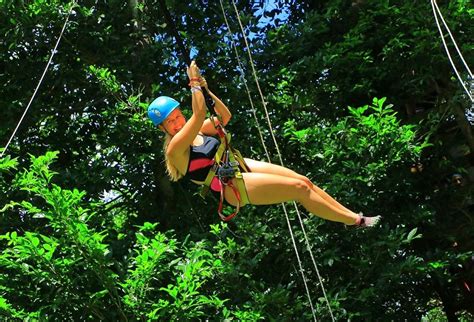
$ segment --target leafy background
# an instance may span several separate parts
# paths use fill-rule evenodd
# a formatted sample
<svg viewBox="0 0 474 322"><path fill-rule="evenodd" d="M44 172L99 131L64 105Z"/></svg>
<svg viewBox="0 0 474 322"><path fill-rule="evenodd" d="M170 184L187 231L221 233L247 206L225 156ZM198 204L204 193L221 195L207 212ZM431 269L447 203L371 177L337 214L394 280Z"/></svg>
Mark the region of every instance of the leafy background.
<svg viewBox="0 0 474 322"><path fill-rule="evenodd" d="M187 182L169 183L164 171L160 134L146 118L146 106L156 95L172 95L186 107L191 106L183 60L164 15L166 6L184 43L193 52L211 87L230 107L234 116L229 128L234 134L234 142L246 156L263 160L264 155L218 2L206 1L83 1L74 7L65 34L36 99L5 157L0 160L0 316L5 319L102 320L312 320L311 313L281 207L247 207L229 225L218 222L215 199L200 200L193 185ZM275 130L287 166L307 176L347 206L367 214L384 216L382 226L369 230L352 229L305 214L304 221L335 320L473 320L474 310L473 214L474 148L472 108L453 75L441 44L428 1L237 1ZM0 141L6 143L38 81L72 3L58 0L0 1L0 120ZM468 63L474 61L471 40L474 9L469 1L438 1ZM294 214L290 214L318 319L329 320L330 315ZM265 122L232 5L223 3L240 53L261 124ZM275 157L268 130L262 129L271 154Z"/></svg>

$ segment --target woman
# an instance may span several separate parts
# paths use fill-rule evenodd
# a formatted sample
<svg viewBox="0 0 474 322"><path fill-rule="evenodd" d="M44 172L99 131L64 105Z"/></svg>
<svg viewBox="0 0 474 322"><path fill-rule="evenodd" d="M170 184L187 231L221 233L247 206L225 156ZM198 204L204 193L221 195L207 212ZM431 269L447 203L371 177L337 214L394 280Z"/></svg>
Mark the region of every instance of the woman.
<svg viewBox="0 0 474 322"><path fill-rule="evenodd" d="M148 114L153 123L161 129L166 135L164 148L167 171L172 180L176 181L184 177L188 177L197 184L203 184L209 170L213 164L213 158L221 142L211 136L218 134L214 124L218 124L218 119L206 119L206 107L201 85L207 89L207 85L201 76L199 69L194 60L187 69L192 95L192 107L193 113L189 120L186 120L179 108L179 103L171 98L162 96L153 101L148 108ZM268 163L244 158L251 172L243 173L243 178L249 202L254 205L268 205L291 201L298 201L311 213L328 220L364 227L376 225L381 216L368 217L355 213L343 206L304 176L284 167ZM228 123L231 117L231 113L224 103L212 93L208 91L215 102L215 111L220 117L224 126ZM223 186L225 199L229 204L236 206L239 202L234 191L228 187Z"/></svg>

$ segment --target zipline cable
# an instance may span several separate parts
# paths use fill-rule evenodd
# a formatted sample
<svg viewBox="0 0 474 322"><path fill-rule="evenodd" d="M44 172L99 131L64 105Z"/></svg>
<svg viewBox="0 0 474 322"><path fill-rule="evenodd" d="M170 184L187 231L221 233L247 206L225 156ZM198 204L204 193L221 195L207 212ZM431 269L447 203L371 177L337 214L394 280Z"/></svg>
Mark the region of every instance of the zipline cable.
<svg viewBox="0 0 474 322"><path fill-rule="evenodd" d="M471 78L474 78L472 73L461 52L453 35L452 34L450 29L446 22L438 5L436 1L437 0L432 0L437 11L440 17L442 22L448 33L456 49L456 50L462 61Z"/></svg>
<svg viewBox="0 0 474 322"><path fill-rule="evenodd" d="M223 15L227 28L228 29L232 47L233 47L237 60L239 67L239 72L240 70L242 80L248 96L251 107L252 113L254 117L259 135L261 143L263 147L268 161L271 163L271 159L263 137L263 132L262 134L260 123L257 116L256 111L245 76L243 65L240 59L237 48L233 39L233 33L228 22L222 0L219 0L221 7Z"/></svg>
<svg viewBox="0 0 474 322"><path fill-rule="evenodd" d="M437 6L435 0L431 0L431 3L435 19L440 35L442 41L452 67L458 79L465 91L469 98L471 102L474 102L474 100L470 92L467 88L458 71L454 63L445 40L444 37L438 18L438 15L437 15L435 6ZM466 67L472 79L472 75L466 63ZM441 15L441 13L439 10L439 14Z"/></svg>
<svg viewBox="0 0 474 322"><path fill-rule="evenodd" d="M264 97L260 87L255 67L247 39L240 17L237 7L234 0L232 0L233 7L238 20L239 24L245 43L254 78L260 95L265 112L267 123L281 164L283 167L283 159L277 142L275 136ZM333 314L324 286L322 278L313 255L300 213L296 202L292 202L297 214L301 228L303 232L307 248L309 252L322 289L323 294L331 316L332 321L335 321ZM294 239L293 240L295 250L307 292L314 319L316 319L311 299L304 275L301 263ZM285 204L283 202L282 207L283 207L290 233L293 239L293 234L290 223Z"/></svg>
<svg viewBox="0 0 474 322"><path fill-rule="evenodd" d="M59 44L64 32L70 16L74 7L76 6L76 0L74 0L72 3L64 23L60 33L53 50L52 51L49 59L44 70L42 75L26 108L17 125L12 134L5 147L1 153L0 158L4 155L14 137L30 107L42 83L48 69L57 50Z"/></svg>
<svg viewBox="0 0 474 322"><path fill-rule="evenodd" d="M229 32L232 45L234 49L242 76L246 91L250 101L250 105L252 109L252 113L257 121L257 128L259 133L262 133L259 122L258 123L257 115L254 103L245 79L244 69L240 59L240 56L234 41L234 36L231 29L227 18L222 0L219 0L226 25ZM296 243L286 207L284 203L282 203L283 210L288 225L288 229L290 233L292 243L296 256L298 263L299 269L302 277L312 314L315 321L317 321L315 313L314 308L306 278ZM261 141L266 153L268 163L273 163L268 153L266 145L262 135L261 136Z"/></svg>
<svg viewBox="0 0 474 322"><path fill-rule="evenodd" d="M254 117L255 117L257 128L260 134L261 142L265 150L268 162L272 164L272 162L265 144L256 113L256 110L245 78L244 69L240 59L237 48L235 44L233 34L229 25L223 4L221 0L220 1L221 7L223 14L224 19L229 32L232 45L234 49L242 76L243 81L248 95ZM299 254L298 250L294 236L285 203L281 203L286 218L292 242L293 247L296 255L300 273L301 273L310 306L313 317L316 322L317 320L314 308L308 286L307 281ZM270 130L271 133L271 127Z"/></svg>

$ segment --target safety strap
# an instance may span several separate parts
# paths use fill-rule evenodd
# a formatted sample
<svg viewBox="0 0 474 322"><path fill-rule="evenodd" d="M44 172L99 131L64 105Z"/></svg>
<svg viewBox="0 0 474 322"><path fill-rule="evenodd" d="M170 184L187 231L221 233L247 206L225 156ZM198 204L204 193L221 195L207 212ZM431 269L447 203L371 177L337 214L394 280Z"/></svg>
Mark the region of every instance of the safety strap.
<svg viewBox="0 0 474 322"><path fill-rule="evenodd" d="M231 179L225 181L219 178L220 192L220 199L218 209L218 214L223 221L230 221L239 211L241 205L249 203L244 181L239 166L246 172L250 172L249 168L246 164L239 150L233 148L230 144L231 137L230 133L226 133L222 126L216 126L221 142L221 143L214 157L214 164L208 173L201 189L200 196L204 198L210 189L211 183L216 176L217 171L223 160L231 164L234 172L235 186ZM235 210L232 214L227 216L222 213L224 201L224 192L226 186L230 187L236 196L238 202Z"/></svg>
<svg viewBox="0 0 474 322"><path fill-rule="evenodd" d="M245 204L249 203L248 196L246 190L245 185L242 174L239 168L239 164L243 164L244 171L248 170L248 167L242 157L239 151L228 146L230 152L228 155L230 159L226 161L229 161L233 168L234 172L234 178L236 185L236 187L232 180L224 181L219 179L220 187L220 201L218 211L220 218L224 221L229 221L237 215L240 209L241 204ZM234 193L237 199L237 203L236 210L230 215L226 216L222 214L224 199L224 190L225 186L230 187ZM238 156L236 159L236 155L240 156L240 159Z"/></svg>

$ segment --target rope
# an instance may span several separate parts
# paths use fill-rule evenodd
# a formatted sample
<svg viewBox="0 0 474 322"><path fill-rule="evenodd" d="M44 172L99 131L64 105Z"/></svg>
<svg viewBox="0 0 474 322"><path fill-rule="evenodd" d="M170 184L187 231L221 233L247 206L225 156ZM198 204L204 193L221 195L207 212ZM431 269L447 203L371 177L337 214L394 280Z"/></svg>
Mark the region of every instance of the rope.
<svg viewBox="0 0 474 322"><path fill-rule="evenodd" d="M234 50L237 60L239 66L239 70L241 74L241 77L247 93L251 107L252 113L254 117L261 142L266 154L267 160L271 163L270 156L268 150L264 141L263 134L261 130L260 122L259 122L254 105L247 82L245 76L243 65L240 59L240 56L238 52L237 48L233 39L233 34L229 25L223 4L222 0L220 0L220 3L223 15L230 37L232 46Z"/></svg>
<svg viewBox="0 0 474 322"><path fill-rule="evenodd" d="M220 0L220 3L223 14L224 19L230 35L231 42L235 52L241 74L248 96L251 106L252 112L256 121L257 128L260 135L261 142L263 147L264 147L268 162L272 162L265 144L260 126L258 119L256 115L256 110L254 106L253 100L251 97L249 89L245 78L244 69L240 59L235 43L233 39L233 34L229 25L225 11L222 0ZM299 254L294 236L289 219L286 207L283 202L282 205L288 225L293 247L296 255L299 266L300 272L302 276L305 288L311 309L313 316L314 320L317 321L314 309L306 279Z"/></svg>
<svg viewBox="0 0 474 322"><path fill-rule="evenodd" d="M240 29L242 33L251 65L253 74L261 100L264 108L268 126L280 161L280 165L284 166L283 159L279 147L278 143L276 140L266 104L262 91L260 87L249 45L247 39L240 17L239 12L237 8L234 0L231 0L239 23ZM331 317L332 321L335 321L332 310L330 306L320 273L313 255L311 247L302 221L300 212L296 203L297 202L293 202L294 207L297 214L298 219L304 235L306 246L309 252L322 289L323 295L327 304ZM290 232L292 236L292 232L285 204L282 204ZM312 305L311 300L307 286L305 281L305 286L307 290L309 299L313 314L314 319L316 320L315 314ZM301 266L299 262L302 275L304 281L304 275ZM299 257L297 251L296 251L297 257Z"/></svg>
<svg viewBox="0 0 474 322"><path fill-rule="evenodd" d="M436 0L432 0L440 17L442 21L444 26L448 32L449 35L457 51L457 52L461 59L465 67L468 72L470 77L473 78L473 75L461 52L452 34L450 29L447 24L437 4Z"/></svg>
<svg viewBox="0 0 474 322"><path fill-rule="evenodd" d="M445 23L445 27L447 28L458 51L472 79L472 74L469 68L465 62L463 57L458 48L451 34L447 25L444 21L444 19L438 6L437 5L435 0L431 0L431 3L433 12L435 19L436 24L440 34L445 50L447 54L452 67L458 79L465 91L472 103L474 100L470 92L467 88L458 71L454 63L446 43L438 18L436 11L438 11L438 13L441 17L444 23ZM437 8L438 10L435 9Z"/></svg>
<svg viewBox="0 0 474 322"><path fill-rule="evenodd" d="M44 70L42 75L26 108L17 125L12 134L6 145L0 155L0 158L3 157L11 142L15 136L17 131L18 130L34 99L42 83L46 73L49 67L56 52L61 39L64 32L70 16L72 11L76 4L76 0L74 0L70 7L69 11L62 28L60 34L52 51L49 59Z"/></svg>
<svg viewBox="0 0 474 322"><path fill-rule="evenodd" d="M280 163L283 167L283 161L278 144L274 135L274 131L273 129L264 97L260 87L258 79L248 43L242 24L239 13L234 0L232 0L233 5L246 46L254 77L266 115L266 118L271 135L279 157ZM330 306L320 273L313 255L309 242L297 204L294 201L293 204L297 214L301 228L303 232L307 248L309 252L323 292L332 320L335 321L332 310ZM293 234L285 204L281 203L284 211L288 226L295 250L308 297L314 318L316 321L314 310L306 281L299 256L294 239ZM225 12L221 2L221 6L225 17ZM238 54L236 50L236 54L238 58ZM233 37L231 37L232 41L233 43Z"/></svg>

